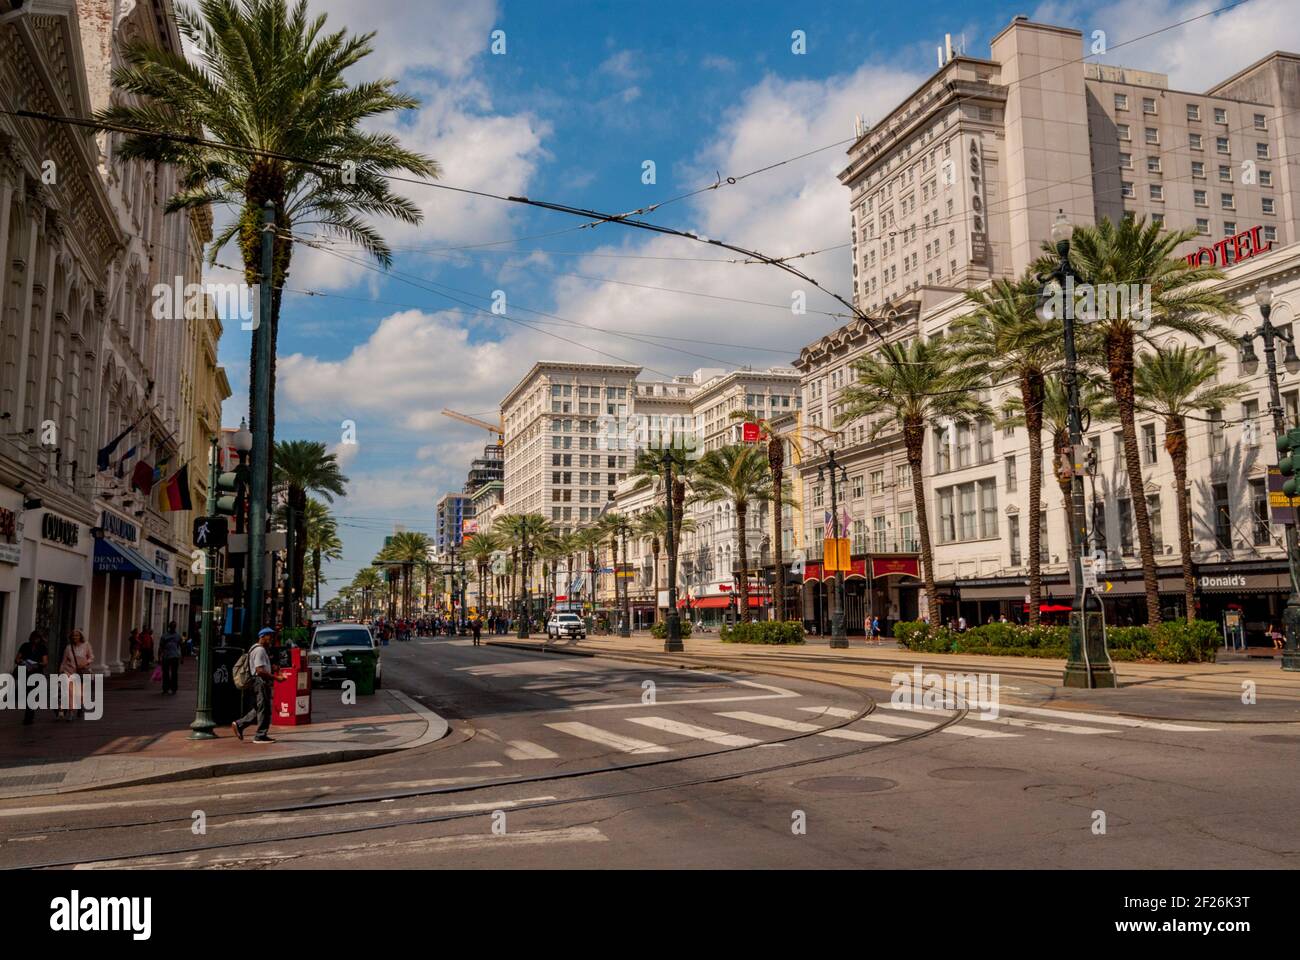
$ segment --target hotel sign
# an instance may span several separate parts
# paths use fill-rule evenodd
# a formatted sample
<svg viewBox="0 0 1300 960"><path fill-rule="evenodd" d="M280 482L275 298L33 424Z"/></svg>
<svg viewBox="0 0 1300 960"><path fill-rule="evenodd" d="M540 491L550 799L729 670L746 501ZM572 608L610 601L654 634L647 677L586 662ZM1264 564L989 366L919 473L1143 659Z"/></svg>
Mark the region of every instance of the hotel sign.
<svg viewBox="0 0 1300 960"><path fill-rule="evenodd" d="M1212 245L1200 247L1197 251L1186 256L1187 262L1193 266L1205 265L1214 266L1228 266L1271 250L1274 242L1262 240L1262 225L1256 225L1247 230L1222 239Z"/></svg>

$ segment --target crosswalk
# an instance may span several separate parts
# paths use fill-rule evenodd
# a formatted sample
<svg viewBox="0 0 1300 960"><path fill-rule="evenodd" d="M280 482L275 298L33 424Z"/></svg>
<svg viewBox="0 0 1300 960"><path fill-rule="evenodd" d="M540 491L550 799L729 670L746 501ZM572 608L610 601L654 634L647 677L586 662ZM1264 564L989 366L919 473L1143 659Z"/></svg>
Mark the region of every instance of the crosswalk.
<svg viewBox="0 0 1300 960"><path fill-rule="evenodd" d="M750 747L795 735L861 743L891 743L931 729L943 736L976 740L1007 740L1030 736L1102 737L1140 730L1185 734L1214 732L1218 727L1023 705L1000 705L995 716L973 711L955 723L956 711L880 702L874 711L858 718L859 711L831 705L791 705L797 717L748 709L715 709L693 713L690 721L663 715L662 711L618 717L603 715L599 724L576 721L544 722L545 729L561 736L546 738L547 746L528 740L506 739L484 730L509 760L517 762L563 760L567 744L575 750L590 752L592 744L611 752L636 756L694 752L716 747ZM852 724L834 726L857 717Z"/></svg>

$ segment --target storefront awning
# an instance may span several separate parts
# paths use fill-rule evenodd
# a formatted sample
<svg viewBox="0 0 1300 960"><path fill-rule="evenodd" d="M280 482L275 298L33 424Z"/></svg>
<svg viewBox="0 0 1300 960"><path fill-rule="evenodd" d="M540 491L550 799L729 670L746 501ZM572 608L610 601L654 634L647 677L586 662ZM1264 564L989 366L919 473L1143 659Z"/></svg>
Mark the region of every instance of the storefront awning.
<svg viewBox="0 0 1300 960"><path fill-rule="evenodd" d="M131 547L105 539L97 539L95 543L94 560L94 572L99 573L113 573L156 582L163 586L173 585L173 579L152 564Z"/></svg>
<svg viewBox="0 0 1300 960"><path fill-rule="evenodd" d="M710 596L689 601L690 609L726 609L732 605L732 598L728 596ZM764 602L764 598L751 595L749 599L749 607L754 608L760 607ZM687 601L680 599L678 607L687 607Z"/></svg>

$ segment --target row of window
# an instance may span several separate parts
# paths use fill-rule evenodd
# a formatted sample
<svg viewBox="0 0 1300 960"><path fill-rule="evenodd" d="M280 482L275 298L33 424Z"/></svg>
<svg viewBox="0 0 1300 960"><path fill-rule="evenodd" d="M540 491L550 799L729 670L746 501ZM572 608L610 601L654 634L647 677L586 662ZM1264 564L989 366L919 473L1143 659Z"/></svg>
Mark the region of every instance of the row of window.
<svg viewBox="0 0 1300 960"><path fill-rule="evenodd" d="M1144 127L1144 142L1148 145L1156 146L1161 143L1159 127ZM1228 156L1232 154L1229 136L1215 136L1215 149L1218 154ZM1193 132L1188 134L1188 149L1202 152L1205 148L1203 134ZM1271 149L1268 141L1255 141L1255 158L1263 160L1271 159ZM1131 142L1133 138L1130 125L1123 123L1116 123L1117 138L1122 142Z"/></svg>
<svg viewBox="0 0 1300 960"><path fill-rule="evenodd" d="M600 467L602 459L606 461L605 465L609 468L625 468L627 457L608 455L603 457L599 454L581 454L578 458L578 467ZM552 467L566 467L573 466L573 454L552 454Z"/></svg>
<svg viewBox="0 0 1300 960"><path fill-rule="evenodd" d="M1157 97L1141 97L1141 109L1145 115L1154 116L1159 114ZM1200 104L1185 103L1186 119L1191 122L1200 122L1203 118ZM1129 110L1129 95L1116 92L1114 96L1114 105L1116 110ZM1227 109L1222 107L1214 107L1213 111L1214 123L1225 125L1229 123ZM1261 132L1267 130L1267 116L1262 113L1253 113L1253 128Z"/></svg>

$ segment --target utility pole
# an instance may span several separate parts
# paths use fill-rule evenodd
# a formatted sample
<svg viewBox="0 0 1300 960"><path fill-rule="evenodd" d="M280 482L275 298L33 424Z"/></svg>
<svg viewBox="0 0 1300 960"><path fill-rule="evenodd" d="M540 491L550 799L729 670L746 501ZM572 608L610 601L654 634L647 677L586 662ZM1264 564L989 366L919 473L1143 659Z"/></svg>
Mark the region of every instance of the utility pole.
<svg viewBox="0 0 1300 960"><path fill-rule="evenodd" d="M847 472L835 460L835 449L830 449L826 468L829 472L833 530L832 542L834 546L836 563L835 582L831 607L831 638L829 646L833 648L849 648L845 626L844 572L839 549L839 529L840 519L838 511L838 480L837 471L847 482ZM823 478L823 470L819 467L819 483ZM823 566L827 559L823 556Z"/></svg>
<svg viewBox="0 0 1300 960"><path fill-rule="evenodd" d="M251 495L249 510L249 606L248 629L250 636L264 626L265 604L265 553L271 455L269 439L270 402L269 397L274 248L275 210L274 203L268 200L264 207L261 243L261 270L259 280L259 309L254 332L256 361L253 373L253 402L251 411L253 440Z"/></svg>
<svg viewBox="0 0 1300 960"><path fill-rule="evenodd" d="M521 571L521 587L523 606L522 614L516 636L519 640L529 638L529 632L531 608L531 599L529 595L529 570L530 564L528 540L529 522L526 514L522 520Z"/></svg>
<svg viewBox="0 0 1300 960"><path fill-rule="evenodd" d="M203 601L199 652L196 713L191 725L190 740L208 740L216 738L211 710L211 649L213 641L215 551L210 545L204 553ZM208 490L205 516L212 517L216 511L217 462L218 440L214 436L210 441L210 458Z"/></svg>
<svg viewBox="0 0 1300 960"><path fill-rule="evenodd" d="M684 647L681 635L681 628L677 605L677 545L674 532L675 517L673 496L674 488L673 463L670 446L665 446L662 455L664 475L666 514L667 582L668 609L665 620L665 652L682 652Z"/></svg>

